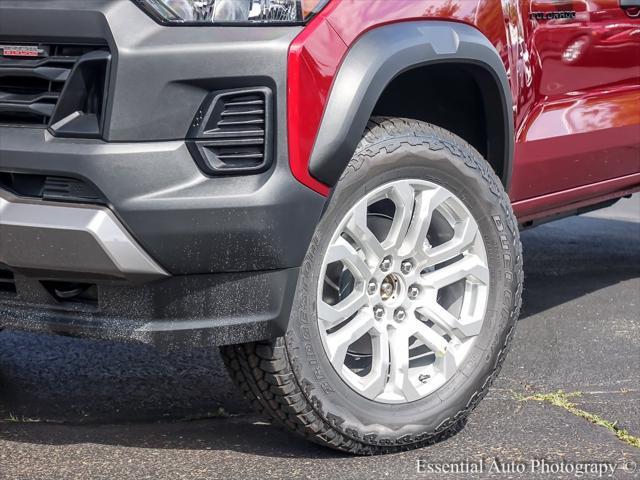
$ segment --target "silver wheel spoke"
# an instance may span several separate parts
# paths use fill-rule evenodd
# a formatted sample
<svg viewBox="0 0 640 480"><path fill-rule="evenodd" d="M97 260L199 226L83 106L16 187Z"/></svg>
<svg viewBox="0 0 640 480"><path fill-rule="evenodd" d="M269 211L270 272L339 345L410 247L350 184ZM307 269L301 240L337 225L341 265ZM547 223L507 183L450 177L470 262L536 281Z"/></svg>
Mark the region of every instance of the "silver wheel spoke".
<svg viewBox="0 0 640 480"><path fill-rule="evenodd" d="M462 201L447 189L427 180L397 180L366 193L349 211L341 221L333 234L323 260L322 279L318 283L317 309L320 334L325 351L336 372L352 389L369 399L384 403L404 403L418 400L436 391L455 374L482 328L488 299L490 277L485 246L476 221Z"/></svg>
<svg viewBox="0 0 640 480"><path fill-rule="evenodd" d="M330 305L323 301L318 302L318 314L319 318L324 324L325 328L330 328L342 322L350 317L367 304L367 298L365 292L355 291L336 305Z"/></svg>
<svg viewBox="0 0 640 480"><path fill-rule="evenodd" d="M360 256L352 245L343 238L339 237L328 249L326 259L326 264L328 264L339 261L344 263L355 277L362 281L366 280L370 274L370 269L366 262Z"/></svg>
<svg viewBox="0 0 640 480"><path fill-rule="evenodd" d="M388 198L392 200L395 206L396 210L392 224L384 244L387 249L399 249L405 239L411 220L415 204L415 191L413 187L405 182L398 184L394 184L388 193Z"/></svg>
<svg viewBox="0 0 640 480"><path fill-rule="evenodd" d="M465 278L470 277L485 285L489 285L489 270L485 263L476 255L469 255L460 260L435 271L422 275L420 282L424 287L436 289L436 290L452 284Z"/></svg>
<svg viewBox="0 0 640 480"><path fill-rule="evenodd" d="M371 312L367 309L363 309L351 320L337 331L328 335L330 348L329 355L329 359L334 365L342 367L348 348L353 342L357 340L370 330L373 326L374 321Z"/></svg>
<svg viewBox="0 0 640 480"><path fill-rule="evenodd" d="M437 360L437 362L439 365L439 373L442 383L446 381L450 378L457 372L458 364L455 356L451 351L447 351L442 357Z"/></svg>
<svg viewBox="0 0 640 480"><path fill-rule="evenodd" d="M414 335L420 340L436 354L444 355L447 350L448 342L440 335L421 321L416 320L414 329L415 329Z"/></svg>
<svg viewBox="0 0 640 480"><path fill-rule="evenodd" d="M353 211L350 219L346 226L346 230L358 243L365 255L368 264L375 267L380 261L384 255L384 248L369 228L367 224L367 204L363 203L357 205Z"/></svg>
<svg viewBox="0 0 640 480"><path fill-rule="evenodd" d="M430 320L439 327L451 336L466 338L479 334L482 324L482 318L477 319L473 319L467 323L463 323L453 315L436 302L433 302L428 305L421 306L417 310L422 316Z"/></svg>
<svg viewBox="0 0 640 480"><path fill-rule="evenodd" d="M421 397L415 386L411 381L409 377L409 352L408 343L409 337L406 329L401 328L397 329L392 329L389 335L390 353L390 375L387 390L390 394L400 396L398 397L403 398L408 402L413 401Z"/></svg>
<svg viewBox="0 0 640 480"><path fill-rule="evenodd" d="M420 256L424 254L425 243L427 239L427 235L435 209L450 197L450 193L443 188L439 187L434 187L436 188L419 191L417 195L412 218L399 252L400 256L416 255Z"/></svg>
<svg viewBox="0 0 640 480"><path fill-rule="evenodd" d="M426 264L422 265L423 268L427 266L434 266L450 260L463 253L471 246L476 239L478 232L477 224L471 217L457 223L454 228L454 237L442 244L429 249L425 252Z"/></svg>
<svg viewBox="0 0 640 480"><path fill-rule="evenodd" d="M364 378L363 393L371 398L375 398L383 392L387 383L389 364L389 340L387 331L385 329L372 336L372 368L370 373Z"/></svg>

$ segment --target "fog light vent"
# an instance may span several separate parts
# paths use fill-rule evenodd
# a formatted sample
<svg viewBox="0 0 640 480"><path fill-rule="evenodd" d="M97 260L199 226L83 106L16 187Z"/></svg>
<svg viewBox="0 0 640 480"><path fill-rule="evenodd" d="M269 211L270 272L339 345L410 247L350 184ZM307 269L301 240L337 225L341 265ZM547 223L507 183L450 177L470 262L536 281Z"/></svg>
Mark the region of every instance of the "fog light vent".
<svg viewBox="0 0 640 480"><path fill-rule="evenodd" d="M189 145L191 151L203 171L210 174L230 174L253 173L265 170L269 166L272 146L271 117L271 92L267 87L238 90L228 90L211 94L204 103L193 122L189 135L192 140Z"/></svg>

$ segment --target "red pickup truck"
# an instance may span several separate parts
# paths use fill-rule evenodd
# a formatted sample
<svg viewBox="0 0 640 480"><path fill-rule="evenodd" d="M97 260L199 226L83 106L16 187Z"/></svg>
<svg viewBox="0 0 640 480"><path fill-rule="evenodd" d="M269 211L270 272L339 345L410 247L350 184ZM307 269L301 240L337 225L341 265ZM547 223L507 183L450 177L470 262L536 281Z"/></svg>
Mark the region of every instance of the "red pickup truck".
<svg viewBox="0 0 640 480"><path fill-rule="evenodd" d="M640 0L0 0L0 328L148 343L167 348L221 347L230 374L259 410L279 424L317 443L357 454L385 453L422 446L458 427L486 392L505 356L520 309L523 277L519 229L607 205L640 189Z"/></svg>

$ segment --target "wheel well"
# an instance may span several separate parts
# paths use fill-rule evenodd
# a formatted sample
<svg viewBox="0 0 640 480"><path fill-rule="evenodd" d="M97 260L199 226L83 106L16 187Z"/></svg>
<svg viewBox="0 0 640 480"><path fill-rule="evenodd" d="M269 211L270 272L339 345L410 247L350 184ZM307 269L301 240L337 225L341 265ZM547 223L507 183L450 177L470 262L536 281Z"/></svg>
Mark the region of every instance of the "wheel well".
<svg viewBox="0 0 640 480"><path fill-rule="evenodd" d="M462 63L440 63L431 65L422 66L407 70L394 78L386 87L374 107L373 115L410 118L427 122L449 130L462 138L475 147L490 164L506 185L508 173L506 166L507 147L504 115L502 105L501 92L497 82L489 71L479 65Z"/></svg>

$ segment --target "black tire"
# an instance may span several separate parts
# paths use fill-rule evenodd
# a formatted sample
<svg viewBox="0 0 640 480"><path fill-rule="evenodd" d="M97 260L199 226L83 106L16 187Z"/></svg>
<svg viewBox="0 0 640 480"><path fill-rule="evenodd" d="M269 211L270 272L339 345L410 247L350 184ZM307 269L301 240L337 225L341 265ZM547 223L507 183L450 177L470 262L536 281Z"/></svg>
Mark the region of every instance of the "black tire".
<svg viewBox="0 0 640 480"><path fill-rule="evenodd" d="M508 197L493 170L475 149L462 139L447 131L423 122L396 118L376 118L371 121L357 150L335 189L328 208L317 228L303 265L289 326L286 337L271 341L224 347L222 353L231 376L258 410L288 429L318 443L355 454L376 454L412 449L431 443L459 427L484 395L503 362L520 308L523 276L521 248L518 230ZM476 219L486 245L490 274L490 297L482 330L461 368L463 375L456 374L439 390L417 401L396 405L377 403L359 395L341 379L330 364L320 340L316 317L316 287L324 251L337 224L353 203L364 193L386 182L400 178L419 178L431 181L447 188L461 199Z"/></svg>

